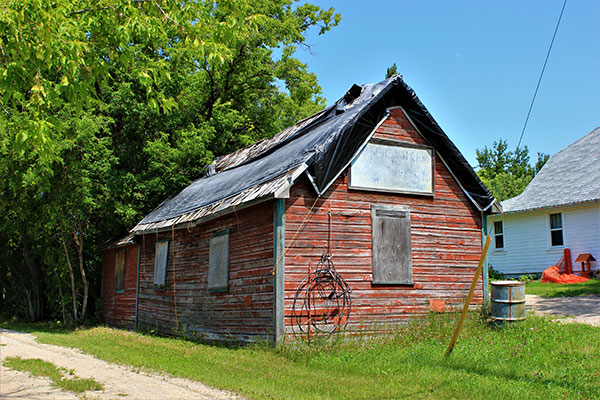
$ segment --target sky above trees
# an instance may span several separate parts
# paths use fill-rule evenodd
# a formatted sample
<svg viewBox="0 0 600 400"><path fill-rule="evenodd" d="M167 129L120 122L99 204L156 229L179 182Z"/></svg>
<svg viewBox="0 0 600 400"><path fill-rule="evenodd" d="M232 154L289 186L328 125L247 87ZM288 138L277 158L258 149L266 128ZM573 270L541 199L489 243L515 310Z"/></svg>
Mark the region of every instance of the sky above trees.
<svg viewBox="0 0 600 400"><path fill-rule="evenodd" d="M335 102L354 83L368 83L382 80L388 68L395 62L400 73L472 165L477 166L475 150L500 139L507 140L509 148L514 149L517 144L544 60L563 4L563 0L484 2L480 1L380 0L366 2L357 0L319 0L314 3L326 8L333 7L343 16L340 24L325 36L309 38L310 50L300 51L299 56L318 77L328 104ZM600 125L600 3L596 0L569 0L566 7L522 144L527 145L534 161L538 151L552 155Z"/></svg>

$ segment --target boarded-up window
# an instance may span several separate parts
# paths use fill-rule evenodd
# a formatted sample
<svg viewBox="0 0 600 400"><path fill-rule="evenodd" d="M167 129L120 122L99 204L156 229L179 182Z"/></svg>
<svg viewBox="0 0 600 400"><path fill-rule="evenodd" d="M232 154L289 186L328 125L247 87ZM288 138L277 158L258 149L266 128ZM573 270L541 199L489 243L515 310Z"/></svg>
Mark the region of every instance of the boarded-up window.
<svg viewBox="0 0 600 400"><path fill-rule="evenodd" d="M114 285L115 293L123 293L124 291L125 272L126 250L122 249L116 252L115 257Z"/></svg>
<svg viewBox="0 0 600 400"><path fill-rule="evenodd" d="M226 291L228 288L229 262L229 244L230 230L223 230L212 235L210 240L209 259L208 284L208 290L213 291Z"/></svg>
<svg viewBox="0 0 600 400"><path fill-rule="evenodd" d="M400 206L385 206L373 205L372 210L372 254L373 284L413 284L411 245L410 214L408 207Z"/></svg>
<svg viewBox="0 0 600 400"><path fill-rule="evenodd" d="M156 244L155 271L154 269L154 284L158 286L164 286L166 277L166 270L168 254L169 242L167 239L162 241L157 241Z"/></svg>

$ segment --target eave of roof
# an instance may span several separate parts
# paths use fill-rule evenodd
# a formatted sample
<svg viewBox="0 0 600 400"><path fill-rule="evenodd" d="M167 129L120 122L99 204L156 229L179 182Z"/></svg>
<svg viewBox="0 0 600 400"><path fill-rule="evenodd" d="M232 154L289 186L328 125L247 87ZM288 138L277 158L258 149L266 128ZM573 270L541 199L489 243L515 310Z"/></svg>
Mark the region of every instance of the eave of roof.
<svg viewBox="0 0 600 400"><path fill-rule="evenodd" d="M579 201L563 203L552 205L535 207L531 208L527 208L515 210L507 210L509 211L503 210L495 214L509 215L544 210L549 210L558 208L562 208L566 207L583 205L587 204L600 203L600 198L596 199Z"/></svg>
<svg viewBox="0 0 600 400"><path fill-rule="evenodd" d="M103 246L104 249L110 249L124 247L134 244L135 244L135 238L133 233L129 233L129 234L112 239L106 242Z"/></svg>
<svg viewBox="0 0 600 400"><path fill-rule="evenodd" d="M130 232L133 234L141 234L148 231L155 232L183 228L191 228L201 223L228 213L232 210L237 209L237 210L271 199L285 196L290 187L300 174L306 170L306 165L302 165L272 180L259 185L254 186L242 192L224 199L219 202L214 202L175 217L155 222L144 223L140 221Z"/></svg>

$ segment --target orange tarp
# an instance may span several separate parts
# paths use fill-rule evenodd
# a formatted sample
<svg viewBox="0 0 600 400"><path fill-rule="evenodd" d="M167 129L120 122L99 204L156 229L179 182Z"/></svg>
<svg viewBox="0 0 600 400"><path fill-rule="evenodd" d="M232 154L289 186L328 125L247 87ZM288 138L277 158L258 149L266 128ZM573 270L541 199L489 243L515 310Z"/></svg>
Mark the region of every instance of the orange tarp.
<svg viewBox="0 0 600 400"><path fill-rule="evenodd" d="M581 277L577 275L565 273L565 274L558 273L559 267L555 265L544 270L542 276L542 282L547 283L552 282L561 284L572 283L579 283L588 281L588 278Z"/></svg>

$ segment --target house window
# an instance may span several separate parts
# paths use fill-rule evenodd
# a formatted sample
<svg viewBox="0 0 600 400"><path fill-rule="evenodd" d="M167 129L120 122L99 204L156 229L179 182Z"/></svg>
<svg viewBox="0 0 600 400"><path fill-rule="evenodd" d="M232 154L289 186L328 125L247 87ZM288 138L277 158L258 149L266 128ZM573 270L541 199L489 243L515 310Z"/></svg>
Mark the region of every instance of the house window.
<svg viewBox="0 0 600 400"><path fill-rule="evenodd" d="M229 264L230 234L230 230L228 229L213 234L210 240L209 257L208 286L208 291L228 291L228 285Z"/></svg>
<svg viewBox="0 0 600 400"><path fill-rule="evenodd" d="M503 222L501 221L495 221L494 224L494 229L495 249L498 249L496 250L504 249L504 241Z"/></svg>
<svg viewBox="0 0 600 400"><path fill-rule="evenodd" d="M125 270L126 250L122 249L116 252L115 257L114 283L114 289L115 293L123 293L124 291Z"/></svg>
<svg viewBox="0 0 600 400"><path fill-rule="evenodd" d="M560 213L549 214L550 222L550 228L551 246L564 246L563 233L562 214Z"/></svg>
<svg viewBox="0 0 600 400"><path fill-rule="evenodd" d="M154 281L154 285L160 287L164 287L165 283L166 275L166 270L168 254L169 242L168 240L156 241L156 255L155 260Z"/></svg>
<svg viewBox="0 0 600 400"><path fill-rule="evenodd" d="M413 284L411 245L410 215L408 207L398 206L382 206L372 205L372 264L373 284Z"/></svg>

